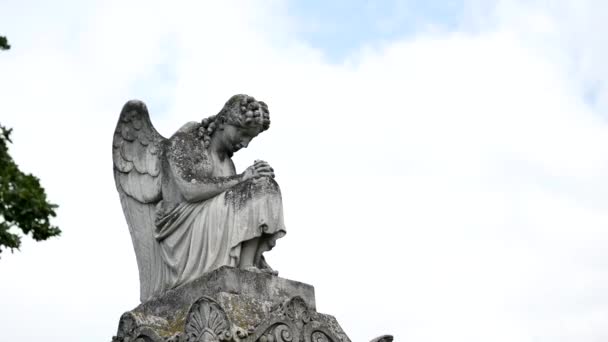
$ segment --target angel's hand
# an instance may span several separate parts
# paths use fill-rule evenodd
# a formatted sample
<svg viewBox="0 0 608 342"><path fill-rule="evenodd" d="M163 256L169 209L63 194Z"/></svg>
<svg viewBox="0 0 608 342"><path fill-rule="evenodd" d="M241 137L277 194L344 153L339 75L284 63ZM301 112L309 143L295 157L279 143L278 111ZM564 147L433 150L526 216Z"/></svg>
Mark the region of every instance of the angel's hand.
<svg viewBox="0 0 608 342"><path fill-rule="evenodd" d="M243 173L242 181L248 181L246 180L257 178L258 176L254 166L252 165L253 166L249 166Z"/></svg>
<svg viewBox="0 0 608 342"><path fill-rule="evenodd" d="M274 170L266 162L262 161L258 161L256 160L253 165L249 167L244 171L243 176L243 181L263 177L269 177L274 178Z"/></svg>
<svg viewBox="0 0 608 342"><path fill-rule="evenodd" d="M262 176L266 176L271 178L275 178L274 170L267 162L260 160L256 160L253 165L258 173Z"/></svg>

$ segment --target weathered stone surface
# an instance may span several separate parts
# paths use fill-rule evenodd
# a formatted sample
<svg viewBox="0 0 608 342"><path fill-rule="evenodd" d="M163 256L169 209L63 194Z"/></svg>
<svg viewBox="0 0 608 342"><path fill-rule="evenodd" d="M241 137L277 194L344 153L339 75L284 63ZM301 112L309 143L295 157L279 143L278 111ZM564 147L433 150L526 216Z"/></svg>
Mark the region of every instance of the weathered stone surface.
<svg viewBox="0 0 608 342"><path fill-rule="evenodd" d="M393 340L393 336L391 335L382 335L378 337L371 340L370 342L392 342Z"/></svg>
<svg viewBox="0 0 608 342"><path fill-rule="evenodd" d="M160 135L152 124L147 108L141 101L129 101L123 106L113 137L114 177L134 247L139 271L141 302L147 301L222 266L229 266L277 274L266 262L263 254L271 250L286 231L283 220L282 198L279 186L274 179L274 170L266 161L258 160L239 174L232 160L233 154L249 145L254 138L270 127L268 105L249 96L241 94L231 97L219 113L197 122L187 123L171 137L167 139Z"/></svg>
<svg viewBox="0 0 608 342"><path fill-rule="evenodd" d="M214 341L232 341L291 342L290 336L295 334L309 337L301 341L312 341L312 335L316 334L315 341L349 342L349 339L332 316L317 313L315 307L314 288L310 285L263 273L246 271L237 268L223 267L202 276L196 280L168 292L161 296L144 303L121 317L117 334L113 340L123 342L140 341L199 341L200 333L214 331L215 337L207 337Z"/></svg>
<svg viewBox="0 0 608 342"><path fill-rule="evenodd" d="M257 160L241 174L237 174L231 158L234 153L247 146L251 140L269 127L270 121L267 105L245 95L234 95L219 113L196 123L187 124L169 139L162 137L153 127L146 106L138 101L130 101L123 108L115 131L113 143L114 176L126 219L130 230L139 268L141 305L121 316L115 342L351 342L334 317L316 312L314 288L310 285L277 277L278 273L267 264L263 256L285 233L280 189L274 179L274 169L265 161ZM383 335L372 342L392 342L392 336Z"/></svg>
<svg viewBox="0 0 608 342"><path fill-rule="evenodd" d="M193 281L175 289L169 291L163 295L142 304L132 311L139 313L167 318L174 316L176 312L189 307L194 301L203 296L208 296L215 299L221 293L240 295L239 298L252 298L259 301L268 302L275 305L295 296L301 296L310 308L315 309L315 303L314 286L264 273L257 273L231 267L222 267L218 269L208 273Z"/></svg>

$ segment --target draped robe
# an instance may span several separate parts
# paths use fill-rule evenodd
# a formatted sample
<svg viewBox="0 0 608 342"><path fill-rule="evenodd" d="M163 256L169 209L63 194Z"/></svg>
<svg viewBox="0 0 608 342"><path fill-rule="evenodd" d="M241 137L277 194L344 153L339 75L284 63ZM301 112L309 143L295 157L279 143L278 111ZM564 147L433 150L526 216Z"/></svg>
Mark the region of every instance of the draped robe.
<svg viewBox="0 0 608 342"><path fill-rule="evenodd" d="M191 281L205 273L225 265L238 267L242 242L256 238L261 238L263 244L269 250L274 246L277 239L285 235L281 195L279 186L272 178L262 177L242 182L209 199L197 202L162 200L157 207L155 237L160 245L160 255L163 262L156 278L157 286L161 287L163 291ZM213 160L193 131L186 129L175 134L167 153L174 153L167 158L167 163L174 163L174 172L169 164L164 169L162 174L182 177L187 181L210 179L210 175L217 176L217 168L222 169ZM234 166L230 160L231 170L220 171L220 176L234 176ZM184 161L184 155L191 159ZM173 189L176 182L171 182Z"/></svg>
<svg viewBox="0 0 608 342"><path fill-rule="evenodd" d="M260 236L268 246L273 247L276 240L285 234L280 190L277 183L272 179L264 177L246 181L208 200L195 203L182 202L166 214L158 217L156 222L157 230L156 238L161 245L161 255L167 269L165 283L167 287L172 288L195 279L204 273L225 265L234 267L238 266L242 243Z"/></svg>

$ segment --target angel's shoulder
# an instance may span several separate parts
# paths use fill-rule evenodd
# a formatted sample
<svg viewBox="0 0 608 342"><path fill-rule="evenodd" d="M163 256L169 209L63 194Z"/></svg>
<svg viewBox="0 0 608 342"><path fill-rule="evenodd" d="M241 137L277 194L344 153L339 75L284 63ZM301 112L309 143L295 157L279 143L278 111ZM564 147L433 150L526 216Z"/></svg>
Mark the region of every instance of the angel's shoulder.
<svg viewBox="0 0 608 342"><path fill-rule="evenodd" d="M170 137L169 142L170 152L181 153L188 153L189 149L192 152L198 152L202 147L201 140L198 136L198 129L200 124L193 122L189 122L184 125L178 130Z"/></svg>
<svg viewBox="0 0 608 342"><path fill-rule="evenodd" d="M195 175L206 174L211 166L208 155L202 140L198 135L198 127L201 125L195 122L190 122L181 127L169 140L166 152L169 160L184 174Z"/></svg>
<svg viewBox="0 0 608 342"><path fill-rule="evenodd" d="M193 121L189 122L188 122L178 129L176 133L190 133L195 134L198 132L198 128L202 125L198 122Z"/></svg>

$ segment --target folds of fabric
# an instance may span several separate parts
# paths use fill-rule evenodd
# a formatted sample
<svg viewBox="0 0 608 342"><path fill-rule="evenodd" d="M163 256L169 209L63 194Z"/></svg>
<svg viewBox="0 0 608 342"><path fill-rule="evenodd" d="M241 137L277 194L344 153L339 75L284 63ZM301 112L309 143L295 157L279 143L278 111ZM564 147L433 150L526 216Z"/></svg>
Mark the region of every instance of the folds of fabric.
<svg viewBox="0 0 608 342"><path fill-rule="evenodd" d="M274 241L285 234L280 189L273 179L264 177L244 182L208 200L195 203L184 202L156 220L157 230L155 236L160 245L160 253L164 262L163 269L157 272L158 276L166 279L157 279L165 284L162 290L167 290L196 279L204 273L226 265L237 266L239 262L241 243L257 237L264 239L270 247L274 246Z"/></svg>

